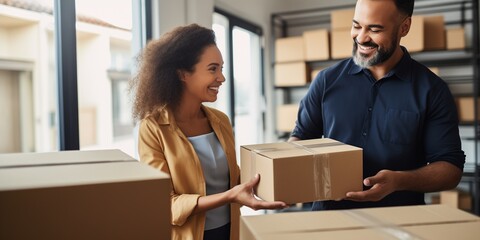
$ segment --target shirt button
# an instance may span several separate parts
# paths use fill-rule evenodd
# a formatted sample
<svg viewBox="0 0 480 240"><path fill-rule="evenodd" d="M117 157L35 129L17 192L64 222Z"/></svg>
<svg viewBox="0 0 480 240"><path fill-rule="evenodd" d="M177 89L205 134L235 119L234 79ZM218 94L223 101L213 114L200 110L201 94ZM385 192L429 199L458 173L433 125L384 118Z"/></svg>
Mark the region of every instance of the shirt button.
<svg viewBox="0 0 480 240"><path fill-rule="evenodd" d="M371 106L370 108L369 106L368 111L370 111L371 113L372 109Z"/></svg>
<svg viewBox="0 0 480 240"><path fill-rule="evenodd" d="M363 132L362 135L365 136L368 134L365 132Z"/></svg>

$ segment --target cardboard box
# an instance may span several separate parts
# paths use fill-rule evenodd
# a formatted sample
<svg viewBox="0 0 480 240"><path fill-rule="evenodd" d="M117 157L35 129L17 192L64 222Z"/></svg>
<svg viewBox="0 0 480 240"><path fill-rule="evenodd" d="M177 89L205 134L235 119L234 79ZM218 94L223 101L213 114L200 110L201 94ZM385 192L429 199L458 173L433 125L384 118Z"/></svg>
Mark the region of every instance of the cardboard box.
<svg viewBox="0 0 480 240"><path fill-rule="evenodd" d="M446 30L446 37L447 49L450 50L465 49L466 45L465 40L465 29L460 27L461 28L451 28Z"/></svg>
<svg viewBox="0 0 480 240"><path fill-rule="evenodd" d="M474 121L474 102L473 97L456 97L455 99L457 107L457 109L459 117L459 121L464 122L470 122ZM478 106L480 106L480 101L479 104Z"/></svg>
<svg viewBox="0 0 480 240"><path fill-rule="evenodd" d="M277 106L277 131L284 132L290 132L294 129L298 111L300 105L296 104L288 104L286 105L281 105Z"/></svg>
<svg viewBox="0 0 480 240"><path fill-rule="evenodd" d="M241 217L240 240L260 240L307 239L368 239L373 240L396 239L427 239L436 240L459 239L477 239L480 233L480 218L457 209L442 205L424 205L418 206L392 207L329 211L282 213ZM433 229L442 232L448 232L443 235Z"/></svg>
<svg viewBox="0 0 480 240"><path fill-rule="evenodd" d="M355 10L354 8L351 8L347 9L343 9L339 10L331 11L331 30L333 30L342 29L342 30L346 29L350 30L352 26L353 22L354 12L355 14Z"/></svg>
<svg viewBox="0 0 480 240"><path fill-rule="evenodd" d="M409 33L401 39L401 45L405 46L409 52L415 52L429 50L441 50L446 49L446 36L445 32L444 19L443 15L433 16L427 16L417 15L412 17L412 22Z"/></svg>
<svg viewBox="0 0 480 240"><path fill-rule="evenodd" d="M353 40L350 33L350 29L346 29L342 30L332 30L331 35L331 55L332 59L336 59L347 58L352 57L353 44Z"/></svg>
<svg viewBox="0 0 480 240"><path fill-rule="evenodd" d="M275 70L274 68L275 76L275 86L283 87L290 86L304 86L310 82L310 74L308 65L304 62L294 62L290 63L279 63L275 64Z"/></svg>
<svg viewBox="0 0 480 240"><path fill-rule="evenodd" d="M323 69L323 68L321 69L315 69L311 70L311 81L313 81L316 77Z"/></svg>
<svg viewBox="0 0 480 240"><path fill-rule="evenodd" d="M449 190L447 191L442 191L437 195L432 196L432 204L441 204L446 205L463 210L467 211L471 211L472 209L472 198L470 194L470 193L459 190Z"/></svg>
<svg viewBox="0 0 480 240"><path fill-rule="evenodd" d="M346 193L350 191L360 191L364 188L362 184L363 174L362 149L327 138L289 142L272 143L241 146L241 179L243 183L249 181L256 173L260 174L261 179L256 190L256 196L268 201L283 201L287 203L296 203L340 199L344 198Z"/></svg>
<svg viewBox="0 0 480 240"><path fill-rule="evenodd" d="M170 214L170 202L171 182L169 176L141 163L118 150L101 150L97 151L71 151L48 153L24 153L0 155L0 239L169 239L171 234Z"/></svg>
<svg viewBox="0 0 480 240"><path fill-rule="evenodd" d="M437 67L428 67L430 71L431 71L437 75L438 76L440 76L440 69Z"/></svg>
<svg viewBox="0 0 480 240"><path fill-rule="evenodd" d="M302 36L298 36L300 37L295 37L279 38L275 40L275 62L280 63L288 62L303 61L305 60L304 49L304 40Z"/></svg>
<svg viewBox="0 0 480 240"><path fill-rule="evenodd" d="M303 32L303 35L305 47L305 60L308 61L329 60L330 56L329 30L325 29L320 29L316 30L307 31Z"/></svg>

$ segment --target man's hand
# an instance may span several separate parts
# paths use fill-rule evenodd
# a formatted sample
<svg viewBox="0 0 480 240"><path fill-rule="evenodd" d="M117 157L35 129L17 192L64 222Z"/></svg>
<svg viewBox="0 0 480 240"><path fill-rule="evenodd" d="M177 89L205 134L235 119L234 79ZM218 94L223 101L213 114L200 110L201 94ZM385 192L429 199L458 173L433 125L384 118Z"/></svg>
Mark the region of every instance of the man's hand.
<svg viewBox="0 0 480 240"><path fill-rule="evenodd" d="M384 197L397 190L396 172L388 170L381 170L374 176L364 179L363 184L372 188L364 191L354 192L347 192L345 200L357 201L361 202L366 201L381 201Z"/></svg>

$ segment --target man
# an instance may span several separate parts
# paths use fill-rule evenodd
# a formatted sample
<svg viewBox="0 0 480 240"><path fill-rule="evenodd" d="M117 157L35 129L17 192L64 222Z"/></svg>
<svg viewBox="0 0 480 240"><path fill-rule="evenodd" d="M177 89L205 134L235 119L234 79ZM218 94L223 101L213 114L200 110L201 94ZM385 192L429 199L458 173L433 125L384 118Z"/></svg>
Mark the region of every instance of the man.
<svg viewBox="0 0 480 240"><path fill-rule="evenodd" d="M357 0L351 33L353 40L353 57L320 72L312 84L308 92L301 102L296 124L289 141L326 137L363 148L364 174L364 191L347 193L344 200L336 201L314 202L312 209L316 210L424 204L424 192L439 191L454 188L460 181L465 160L459 136L457 111L451 94L446 83L428 69L411 58L407 50L400 46L400 39L408 34L414 5L414 0Z"/></svg>

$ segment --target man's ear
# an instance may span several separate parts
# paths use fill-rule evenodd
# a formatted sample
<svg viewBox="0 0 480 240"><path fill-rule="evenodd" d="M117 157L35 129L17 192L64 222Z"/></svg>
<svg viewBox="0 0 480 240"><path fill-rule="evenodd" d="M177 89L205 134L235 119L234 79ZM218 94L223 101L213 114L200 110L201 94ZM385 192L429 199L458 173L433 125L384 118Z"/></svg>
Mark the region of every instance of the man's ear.
<svg viewBox="0 0 480 240"><path fill-rule="evenodd" d="M401 37L405 37L408 33L410 29L411 25L412 18L411 17L407 17L401 24L400 30L401 32Z"/></svg>

